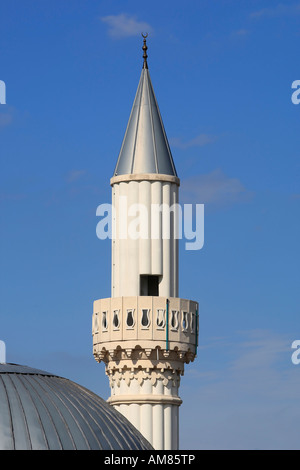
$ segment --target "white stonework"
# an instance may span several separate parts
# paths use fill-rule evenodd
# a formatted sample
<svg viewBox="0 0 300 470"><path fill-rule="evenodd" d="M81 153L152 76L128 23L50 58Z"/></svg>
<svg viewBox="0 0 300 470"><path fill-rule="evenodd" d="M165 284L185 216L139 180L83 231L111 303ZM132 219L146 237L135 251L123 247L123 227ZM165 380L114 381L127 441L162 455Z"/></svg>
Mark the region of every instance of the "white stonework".
<svg viewBox="0 0 300 470"><path fill-rule="evenodd" d="M132 180L125 178L125 181L119 177L117 182L112 181L112 205L115 210L114 230L115 236L112 243L112 297L129 296L140 296L140 275L154 275L159 276L159 295L177 297L178 293L178 240L174 235L179 222L176 207L178 203L178 183L164 180L160 182L158 179ZM130 234L130 225L135 219L140 215L141 227L136 231L140 236L135 240ZM143 221L143 211L138 210L141 205L145 210L145 216ZM174 208L170 216L170 208Z"/></svg>
<svg viewBox="0 0 300 470"><path fill-rule="evenodd" d="M179 448L179 408L181 401L179 394L180 379L184 372L184 366L196 358L198 337L198 302L179 298L178 233L178 214L171 209L179 202L179 182L151 82L147 64L146 43L144 38L144 64L137 92L114 174L111 179L113 214L111 297L94 301L93 315L93 353L96 360L105 364L111 390L111 396L108 401L134 424L157 450L175 450ZM141 237L131 237L128 229L135 215L134 204L142 205L147 211L140 225ZM162 206L159 217L151 211L153 207Z"/></svg>
<svg viewBox="0 0 300 470"><path fill-rule="evenodd" d="M150 296L117 297L94 301L93 328L93 343L95 360L105 362L111 390L111 396L108 401L134 424L157 450L176 450L179 446L179 408L181 400L178 394L181 377L184 373L184 364L194 360L197 351L198 331L198 303L185 299Z"/></svg>

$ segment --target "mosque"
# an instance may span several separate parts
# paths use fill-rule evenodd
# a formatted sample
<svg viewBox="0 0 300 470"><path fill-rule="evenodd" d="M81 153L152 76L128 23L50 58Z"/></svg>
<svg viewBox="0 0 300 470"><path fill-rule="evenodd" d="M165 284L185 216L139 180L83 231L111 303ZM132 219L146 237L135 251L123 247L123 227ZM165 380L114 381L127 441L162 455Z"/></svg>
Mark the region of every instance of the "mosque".
<svg viewBox="0 0 300 470"><path fill-rule="evenodd" d="M16 364L0 363L0 450L38 450L43 449L84 450L177 450L179 446L179 407L182 402L179 396L179 387L184 366L196 358L198 343L198 302L179 297L178 234L178 211L180 179L177 174L149 73L146 39L145 34L143 44L143 65L139 83L115 170L111 179L113 215L111 297L95 300L92 319L93 354L97 362L104 362L111 390L111 396L107 401L68 379L47 372ZM132 216L130 209L137 204L145 208L143 226L147 233L140 237L131 237L128 231ZM124 212L124 202L130 210ZM153 207L159 207L159 212L154 212Z"/></svg>

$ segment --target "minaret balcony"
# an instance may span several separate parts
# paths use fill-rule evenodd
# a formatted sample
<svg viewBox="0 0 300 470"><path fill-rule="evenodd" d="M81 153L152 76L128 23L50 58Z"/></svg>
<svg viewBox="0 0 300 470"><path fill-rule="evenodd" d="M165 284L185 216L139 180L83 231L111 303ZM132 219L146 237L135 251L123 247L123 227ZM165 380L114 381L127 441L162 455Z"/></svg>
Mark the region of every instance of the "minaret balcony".
<svg viewBox="0 0 300 470"><path fill-rule="evenodd" d="M187 363L194 360L197 351L199 324L198 303L194 301L180 298L170 298L154 296L138 296L136 297L121 297L101 299L94 302L93 325L93 340L94 356L98 362L104 361L107 365L111 360L116 364L120 361L138 361L145 360L164 362L169 358L183 363Z"/></svg>

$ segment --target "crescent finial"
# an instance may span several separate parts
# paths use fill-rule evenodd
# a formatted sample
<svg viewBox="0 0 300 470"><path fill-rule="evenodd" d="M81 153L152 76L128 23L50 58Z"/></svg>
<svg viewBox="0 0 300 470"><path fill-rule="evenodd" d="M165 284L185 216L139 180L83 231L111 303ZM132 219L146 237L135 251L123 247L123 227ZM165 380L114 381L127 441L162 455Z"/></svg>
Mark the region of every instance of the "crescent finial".
<svg viewBox="0 0 300 470"><path fill-rule="evenodd" d="M148 37L148 33L145 34L141 33L143 38L143 46L142 48L144 52L143 55L144 62L143 64L143 68L147 69L148 68L147 61L147 50L148 48L146 44L146 38Z"/></svg>

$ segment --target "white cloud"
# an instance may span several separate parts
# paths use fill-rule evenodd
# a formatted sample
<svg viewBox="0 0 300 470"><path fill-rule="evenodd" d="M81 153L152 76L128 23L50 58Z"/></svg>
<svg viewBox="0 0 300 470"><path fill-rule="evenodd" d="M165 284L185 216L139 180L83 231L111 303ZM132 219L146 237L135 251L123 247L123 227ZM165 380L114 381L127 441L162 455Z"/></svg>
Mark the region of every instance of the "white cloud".
<svg viewBox="0 0 300 470"><path fill-rule="evenodd" d="M132 36L143 33L149 33L153 31L152 27L147 23L143 21L138 21L135 16L130 16L123 13L118 15L111 15L101 18L101 21L105 23L109 26L108 32L110 36L116 39Z"/></svg>
<svg viewBox="0 0 300 470"><path fill-rule="evenodd" d="M219 168L209 173L195 176L182 180L182 198L184 199L191 200L198 203L220 205L231 203L248 201L252 197L252 193L246 189L239 179L226 176Z"/></svg>

